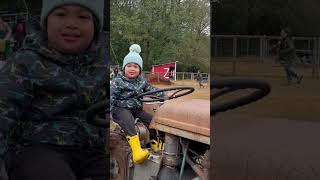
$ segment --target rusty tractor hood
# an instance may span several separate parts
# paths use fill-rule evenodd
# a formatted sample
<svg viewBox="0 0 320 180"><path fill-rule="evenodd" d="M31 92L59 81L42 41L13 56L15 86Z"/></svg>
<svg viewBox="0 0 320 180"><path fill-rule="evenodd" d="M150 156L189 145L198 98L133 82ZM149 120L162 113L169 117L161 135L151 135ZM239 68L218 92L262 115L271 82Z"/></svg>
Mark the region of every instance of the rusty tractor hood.
<svg viewBox="0 0 320 180"><path fill-rule="evenodd" d="M189 139L207 144L210 144L210 100L190 99L178 99L176 100L171 100L166 102L162 105L155 111L153 119L150 127L158 130L164 132L168 133Z"/></svg>

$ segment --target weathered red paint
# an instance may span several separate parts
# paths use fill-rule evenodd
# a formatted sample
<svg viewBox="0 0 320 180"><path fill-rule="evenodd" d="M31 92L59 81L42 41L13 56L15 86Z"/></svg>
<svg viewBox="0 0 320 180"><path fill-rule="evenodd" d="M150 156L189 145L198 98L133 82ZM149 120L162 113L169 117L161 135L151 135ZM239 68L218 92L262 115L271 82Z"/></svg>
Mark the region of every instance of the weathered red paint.
<svg viewBox="0 0 320 180"><path fill-rule="evenodd" d="M172 62L174 63L170 63L155 65L153 65L152 70L151 72L155 74L159 74L161 76L166 78L170 78L170 76L174 76L174 75L176 71L176 62Z"/></svg>
<svg viewBox="0 0 320 180"><path fill-rule="evenodd" d="M182 137L205 143L210 145L210 101L206 100L194 99L189 100L183 99L178 99L169 101L162 105L155 113L150 127L156 129L172 134ZM145 110L150 112L154 107L151 106L147 107L145 105Z"/></svg>

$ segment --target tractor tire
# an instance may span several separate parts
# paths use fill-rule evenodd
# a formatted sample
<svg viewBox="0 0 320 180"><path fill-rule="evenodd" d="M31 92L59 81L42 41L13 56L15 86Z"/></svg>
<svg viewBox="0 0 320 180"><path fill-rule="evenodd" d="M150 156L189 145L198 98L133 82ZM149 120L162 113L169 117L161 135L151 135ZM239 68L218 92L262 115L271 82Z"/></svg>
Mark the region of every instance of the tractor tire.
<svg viewBox="0 0 320 180"><path fill-rule="evenodd" d="M204 161L203 165L204 169L204 176L209 180L211 176L210 175L210 170L215 170L213 169L214 168L210 169L210 148L209 151L208 149L204 155Z"/></svg>
<svg viewBox="0 0 320 180"><path fill-rule="evenodd" d="M110 134L110 179L113 180L128 180L129 178L130 167L131 155L130 157L131 151L129 145L125 137L118 133L112 132Z"/></svg>

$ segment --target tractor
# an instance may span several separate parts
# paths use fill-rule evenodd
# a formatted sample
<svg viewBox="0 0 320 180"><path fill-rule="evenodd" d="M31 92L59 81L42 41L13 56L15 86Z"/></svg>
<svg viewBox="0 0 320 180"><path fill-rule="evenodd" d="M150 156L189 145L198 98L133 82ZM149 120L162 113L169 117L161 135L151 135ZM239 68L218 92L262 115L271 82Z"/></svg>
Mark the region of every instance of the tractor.
<svg viewBox="0 0 320 180"><path fill-rule="evenodd" d="M209 100L179 98L195 91L192 87L178 87L162 89L141 94L137 97L144 102L144 110L153 114L153 118L149 128L157 130L158 134L162 134L165 137L158 137L163 141L150 142L148 127L146 127L136 119L136 128L143 146L149 143L163 143L163 148L156 152L150 151L150 157L142 164L133 164L131 151L124 134L119 125L113 122L111 117L109 145L110 155L110 179L115 180L195 180L210 180L210 168L210 137L210 112L211 115L251 103L267 95L270 91L270 87L268 83L261 81L242 79L230 79L228 80L217 80L211 81L211 110ZM258 89L244 97L221 104L215 105L215 99L230 92L236 91L243 89ZM155 96L158 92L174 91L170 98L162 98Z"/></svg>

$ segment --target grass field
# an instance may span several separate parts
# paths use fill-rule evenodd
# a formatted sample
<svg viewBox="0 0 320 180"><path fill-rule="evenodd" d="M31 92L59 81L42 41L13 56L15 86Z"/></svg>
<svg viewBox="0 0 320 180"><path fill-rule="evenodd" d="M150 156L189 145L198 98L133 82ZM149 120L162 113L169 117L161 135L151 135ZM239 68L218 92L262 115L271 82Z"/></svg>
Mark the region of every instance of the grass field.
<svg viewBox="0 0 320 180"><path fill-rule="evenodd" d="M320 105L320 81L312 77L312 67L306 67L300 66L296 68L297 72L304 75L304 78L301 85L294 85L288 86L287 83L285 74L282 67L280 65L271 63L263 63L241 62L236 64L236 78L241 77L264 80L270 83L272 87L272 92L262 100L237 109L221 114L225 118L246 118L244 119L253 118L257 119L260 117L280 118L292 120L305 121L319 121L320 119L319 115ZM232 71L232 64L229 62L213 62L215 73L220 74L230 75ZM212 78L218 79L227 78L232 78L232 76L224 77L216 75Z"/></svg>

